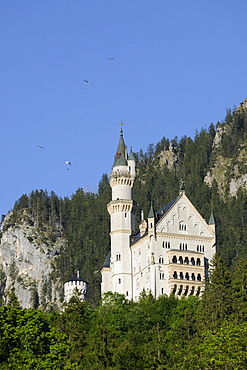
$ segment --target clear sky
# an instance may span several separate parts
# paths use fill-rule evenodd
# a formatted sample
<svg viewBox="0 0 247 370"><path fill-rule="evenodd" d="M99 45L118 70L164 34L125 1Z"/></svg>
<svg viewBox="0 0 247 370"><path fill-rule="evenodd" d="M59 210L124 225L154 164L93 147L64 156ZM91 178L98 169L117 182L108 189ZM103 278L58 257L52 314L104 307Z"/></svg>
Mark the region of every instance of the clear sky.
<svg viewBox="0 0 247 370"><path fill-rule="evenodd" d="M0 214L6 214L22 194L38 189L45 189L49 192L54 191L59 197L70 196L80 187L95 193L103 173L110 173L119 138L120 121L124 122L124 142L136 152L142 149L146 151L149 144L156 144L164 136L170 139L184 135L194 137L195 132L225 119L226 109L239 105L247 96L247 0L61 0L0 0L0 113L1 155ZM70 161L72 165L66 165L65 161Z"/></svg>

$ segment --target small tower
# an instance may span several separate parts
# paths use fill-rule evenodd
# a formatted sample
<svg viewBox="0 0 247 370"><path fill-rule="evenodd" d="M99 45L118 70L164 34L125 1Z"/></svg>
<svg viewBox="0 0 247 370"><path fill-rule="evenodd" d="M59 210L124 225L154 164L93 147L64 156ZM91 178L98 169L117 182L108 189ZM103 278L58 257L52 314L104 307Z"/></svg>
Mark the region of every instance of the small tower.
<svg viewBox="0 0 247 370"><path fill-rule="evenodd" d="M80 294L81 300L81 301L85 301L86 299L87 292L88 288L88 283L79 277L79 271L77 271L77 273L72 276L64 285L64 301L68 303L72 297L76 292L76 291Z"/></svg>
<svg viewBox="0 0 247 370"><path fill-rule="evenodd" d="M153 208L153 203L151 203L151 204L148 216L148 232L149 236L155 236L155 214Z"/></svg>
<svg viewBox="0 0 247 370"><path fill-rule="evenodd" d="M110 264L111 272L111 291L123 294L130 299L132 298L132 271L131 262L130 235L134 232L135 222L135 216L136 206L132 198L132 189L136 175L135 166L135 159L131 148L129 155L128 156L123 137L123 132L121 127L120 133L120 137L110 177L110 185L112 189L112 200L108 205L108 211L110 215L111 223L111 259ZM102 288L107 285L110 286L109 284L105 284L104 279L108 277L102 274ZM101 293L105 292L103 288Z"/></svg>

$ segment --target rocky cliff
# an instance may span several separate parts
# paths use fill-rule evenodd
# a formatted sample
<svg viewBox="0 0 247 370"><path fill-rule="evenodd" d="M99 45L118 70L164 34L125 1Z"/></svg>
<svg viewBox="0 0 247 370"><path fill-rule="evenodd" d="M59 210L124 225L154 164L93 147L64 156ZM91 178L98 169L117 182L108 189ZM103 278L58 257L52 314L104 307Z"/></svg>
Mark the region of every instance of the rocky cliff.
<svg viewBox="0 0 247 370"><path fill-rule="evenodd" d="M23 308L38 307L47 310L54 308L60 308L63 301L63 283L56 278L55 279L56 259L59 254L61 249L66 243L64 238L59 234L54 241L49 240L47 227L38 228L34 221L28 216L23 211L21 222L15 224L12 221L12 213L10 212L3 222L0 249L0 277L1 295L6 304L10 291L14 291L20 303Z"/></svg>

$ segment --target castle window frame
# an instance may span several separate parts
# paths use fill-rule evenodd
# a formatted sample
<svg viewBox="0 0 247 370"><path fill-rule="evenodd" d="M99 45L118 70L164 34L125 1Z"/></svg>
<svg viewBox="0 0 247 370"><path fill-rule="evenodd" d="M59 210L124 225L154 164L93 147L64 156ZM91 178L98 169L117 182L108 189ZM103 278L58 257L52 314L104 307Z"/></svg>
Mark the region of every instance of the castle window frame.
<svg viewBox="0 0 247 370"><path fill-rule="evenodd" d="M175 254L172 259L172 263L177 263L177 256Z"/></svg>
<svg viewBox="0 0 247 370"><path fill-rule="evenodd" d="M179 224L179 230L182 231L187 231L187 225L185 221L180 221Z"/></svg>
<svg viewBox="0 0 247 370"><path fill-rule="evenodd" d="M121 255L122 254L118 253L116 255L116 261L121 261Z"/></svg>

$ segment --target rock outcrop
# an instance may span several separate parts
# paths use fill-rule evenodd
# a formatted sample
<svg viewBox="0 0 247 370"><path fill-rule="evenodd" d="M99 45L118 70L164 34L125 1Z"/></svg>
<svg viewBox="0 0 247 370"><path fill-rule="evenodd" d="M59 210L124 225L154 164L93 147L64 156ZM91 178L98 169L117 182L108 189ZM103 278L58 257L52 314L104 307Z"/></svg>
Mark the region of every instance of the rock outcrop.
<svg viewBox="0 0 247 370"><path fill-rule="evenodd" d="M56 267L56 260L66 242L62 236L57 237L53 243L47 236L47 228L45 227L38 229L35 224L31 225L30 218L26 216L26 221L15 225L10 222L12 214L10 212L7 216L2 226L2 234L0 246L0 290L3 300L7 303L9 292L14 289L14 291L22 308L39 307L46 310L53 308L60 308L63 300L63 283L53 276L55 276L54 271Z"/></svg>

